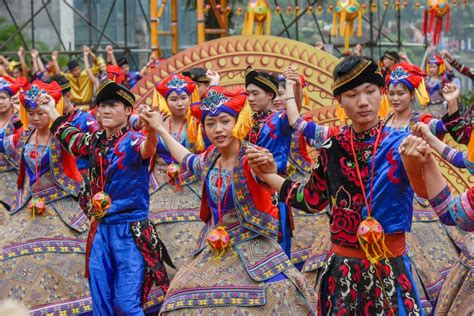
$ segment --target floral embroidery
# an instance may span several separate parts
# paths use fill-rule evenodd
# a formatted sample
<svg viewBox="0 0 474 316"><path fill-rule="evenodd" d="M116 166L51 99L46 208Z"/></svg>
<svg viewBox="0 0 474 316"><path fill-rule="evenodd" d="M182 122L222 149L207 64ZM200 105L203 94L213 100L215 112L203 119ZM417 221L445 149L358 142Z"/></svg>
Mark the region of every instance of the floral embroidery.
<svg viewBox="0 0 474 316"><path fill-rule="evenodd" d="M387 160L390 166L390 168L388 172L388 177L390 181L394 184L399 184L401 181L401 179L395 176L395 173L399 168L398 160L394 159L394 154L395 148L391 148L393 149L387 154Z"/></svg>
<svg viewBox="0 0 474 316"><path fill-rule="evenodd" d="M179 89L183 88L188 84L183 80L175 76L166 84L166 87L174 89Z"/></svg>
<svg viewBox="0 0 474 316"><path fill-rule="evenodd" d="M414 288L408 276L409 272L404 264L402 257L386 259L373 266L369 261L332 255L324 268L321 281L321 302L318 315L398 315L399 309L403 309L407 315L420 315L420 309L416 302ZM402 300L398 301L398 292L400 292Z"/></svg>
<svg viewBox="0 0 474 316"><path fill-rule="evenodd" d="M201 109L205 111L210 111L211 113L215 113L218 108L230 100L230 98L225 97L223 94L219 93L214 90L210 90L206 97L203 100L201 105Z"/></svg>
<svg viewBox="0 0 474 316"><path fill-rule="evenodd" d="M331 212L332 218L330 226L330 230L334 241L341 245L348 245L357 244L357 229L361 221L361 216L359 213L352 210L351 199L349 192L342 187L341 187L336 195L335 201L336 201L332 208Z"/></svg>

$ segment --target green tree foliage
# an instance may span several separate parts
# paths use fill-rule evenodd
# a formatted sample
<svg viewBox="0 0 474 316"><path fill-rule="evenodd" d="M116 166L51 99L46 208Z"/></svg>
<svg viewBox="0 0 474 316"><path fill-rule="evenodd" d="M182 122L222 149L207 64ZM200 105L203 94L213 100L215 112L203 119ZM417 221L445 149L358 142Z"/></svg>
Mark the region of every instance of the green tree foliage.
<svg viewBox="0 0 474 316"><path fill-rule="evenodd" d="M0 17L0 43L4 43L10 38L13 33L15 33L16 29L15 25L7 22L6 18L2 17ZM6 51L16 51L19 47L23 45L23 43L20 36L16 35L13 40L11 40L8 44L3 50Z"/></svg>

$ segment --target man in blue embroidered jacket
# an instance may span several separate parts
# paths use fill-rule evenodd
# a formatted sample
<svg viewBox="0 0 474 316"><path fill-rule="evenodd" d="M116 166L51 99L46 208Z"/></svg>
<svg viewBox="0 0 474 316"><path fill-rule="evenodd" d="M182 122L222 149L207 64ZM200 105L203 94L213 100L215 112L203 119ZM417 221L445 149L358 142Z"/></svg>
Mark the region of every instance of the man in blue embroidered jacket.
<svg viewBox="0 0 474 316"><path fill-rule="evenodd" d="M72 125L65 117L60 117L52 101L42 106L54 122L51 128L54 135L68 151L77 156L89 160L90 190L83 195L85 201L91 203L83 208L92 220L86 251L86 276L90 275L89 280L94 315L144 315L142 305L146 300L147 294L154 282L166 293L169 281L161 257L162 245L148 217L149 207L149 183L148 169L150 158L154 155L157 143L156 131L145 124L147 136L131 130L128 121L134 102L134 96L127 88L107 79L99 87L96 98L97 105L103 129L92 133L83 133Z"/></svg>
<svg viewBox="0 0 474 316"><path fill-rule="evenodd" d="M278 79L270 74L265 72L258 72L250 66L245 70L245 84L248 94L248 101L253 113L252 117L254 125L248 135L247 140L252 143L269 150L272 154L275 160L279 174L286 175L288 158L291 144L293 130L290 125L285 111L273 111L273 101L278 93ZM291 214L288 209L283 203L279 203L281 230L280 242L287 255L291 257Z"/></svg>

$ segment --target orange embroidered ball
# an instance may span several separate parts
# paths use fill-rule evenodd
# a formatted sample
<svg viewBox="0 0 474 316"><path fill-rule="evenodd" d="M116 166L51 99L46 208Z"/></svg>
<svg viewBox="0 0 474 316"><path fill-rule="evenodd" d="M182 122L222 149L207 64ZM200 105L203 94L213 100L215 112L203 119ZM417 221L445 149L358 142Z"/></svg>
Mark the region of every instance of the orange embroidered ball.
<svg viewBox="0 0 474 316"><path fill-rule="evenodd" d="M95 194L92 198L92 206L91 215L95 217L95 218L99 220L105 216L107 212L107 211L111 206L112 201L111 200L110 196L106 193L102 191L100 191Z"/></svg>
<svg viewBox="0 0 474 316"><path fill-rule="evenodd" d="M218 226L218 227L212 230L209 234L207 238L207 241L210 246L210 247L219 252L223 252L229 245L231 240L229 233L226 230L224 226Z"/></svg>
<svg viewBox="0 0 474 316"><path fill-rule="evenodd" d="M44 213L46 206L46 202L44 198L40 198L40 197L35 196L33 197L32 197L27 206L32 212L34 217L34 215L39 215Z"/></svg>
<svg viewBox="0 0 474 316"><path fill-rule="evenodd" d="M174 180L177 178L178 178L179 172L179 167L176 163L172 163L167 166L167 175L169 179Z"/></svg>
<svg viewBox="0 0 474 316"><path fill-rule="evenodd" d="M357 232L358 236L366 242L370 244L376 243L382 236L383 234L383 228L379 222L374 218L373 217L369 217L360 223L360 224Z"/></svg>

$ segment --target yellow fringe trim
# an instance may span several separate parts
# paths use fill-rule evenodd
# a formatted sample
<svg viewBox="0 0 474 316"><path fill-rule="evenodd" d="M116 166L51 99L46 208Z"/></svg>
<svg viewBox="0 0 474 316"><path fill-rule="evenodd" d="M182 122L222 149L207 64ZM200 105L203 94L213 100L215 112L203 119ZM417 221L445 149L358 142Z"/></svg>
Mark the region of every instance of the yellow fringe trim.
<svg viewBox="0 0 474 316"><path fill-rule="evenodd" d="M345 114L345 112L342 106L340 104L336 110L336 114L339 119L340 120L342 124L346 124L347 118Z"/></svg>
<svg viewBox="0 0 474 316"><path fill-rule="evenodd" d="M253 125L252 116L252 111L249 105L248 100L246 100L245 104L238 116L237 122L232 131L232 135L239 140L243 140L247 135L251 129Z"/></svg>
<svg viewBox="0 0 474 316"><path fill-rule="evenodd" d="M199 152L204 150L205 149L205 145L203 132L202 125L199 121L198 124L197 133L196 144L195 142L196 147L196 150Z"/></svg>
<svg viewBox="0 0 474 316"><path fill-rule="evenodd" d="M471 132L470 140L467 147L468 155L468 159L470 162L474 162L474 131Z"/></svg>
<svg viewBox="0 0 474 316"><path fill-rule="evenodd" d="M26 110L23 105L20 105L20 119L24 130L29 130L29 123Z"/></svg>
<svg viewBox="0 0 474 316"><path fill-rule="evenodd" d="M378 241L373 243L368 243L357 234L359 244L366 255L366 258L374 265L381 260L390 256L393 256L391 252L388 249L385 244L385 233L382 233L382 235ZM369 215L366 220L371 218Z"/></svg>
<svg viewBox="0 0 474 316"><path fill-rule="evenodd" d="M428 103L429 103L430 99L426 86L425 81L423 78L421 82L415 91L415 94L420 104L425 107Z"/></svg>
<svg viewBox="0 0 474 316"><path fill-rule="evenodd" d="M384 119L389 114L390 110L390 105L387 94L383 94L379 109L379 114L380 118Z"/></svg>

